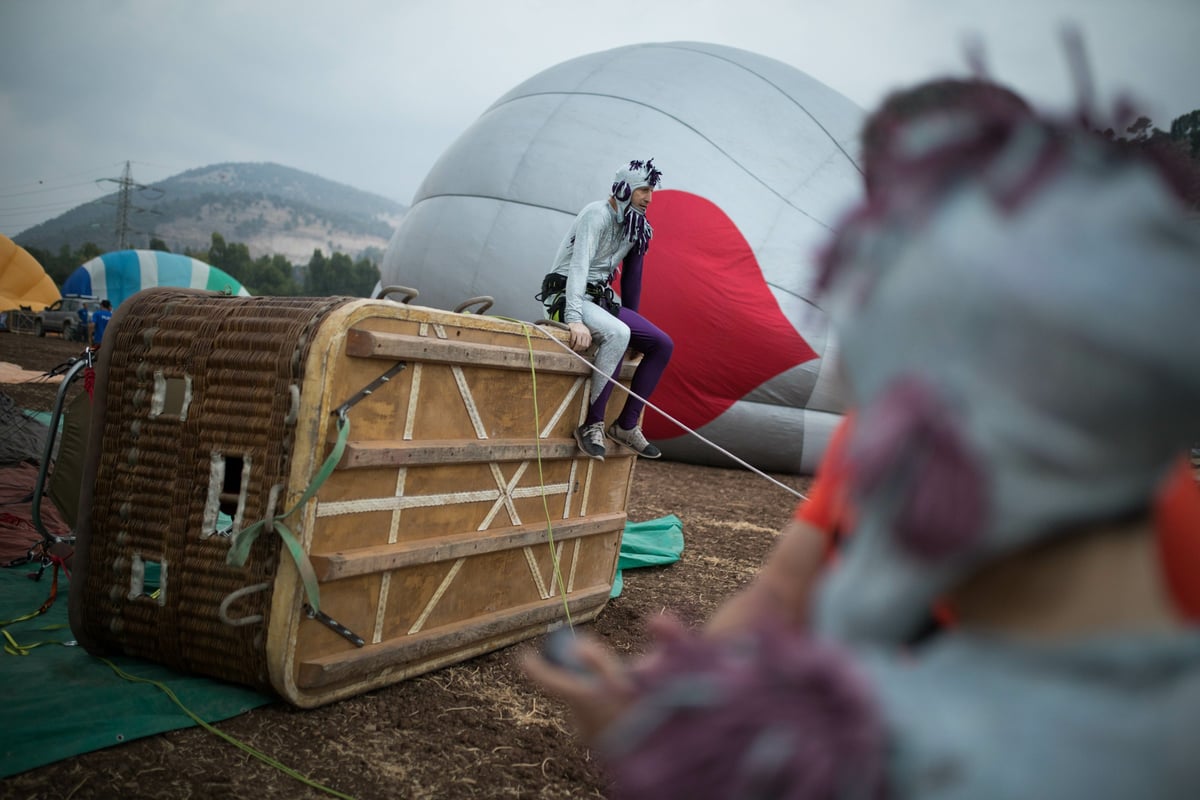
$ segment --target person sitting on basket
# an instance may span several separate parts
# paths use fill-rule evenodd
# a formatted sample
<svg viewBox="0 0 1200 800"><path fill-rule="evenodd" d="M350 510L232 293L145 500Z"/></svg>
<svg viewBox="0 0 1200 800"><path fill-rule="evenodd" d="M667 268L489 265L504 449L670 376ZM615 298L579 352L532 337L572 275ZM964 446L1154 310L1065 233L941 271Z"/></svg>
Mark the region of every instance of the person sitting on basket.
<svg viewBox="0 0 1200 800"><path fill-rule="evenodd" d="M538 299L544 303L548 318L568 325L572 349L582 351L597 343L586 419L574 434L583 454L602 461L606 452L604 419L606 408L627 347L641 353L643 357L634 374L624 407L606 434L646 458L659 458L662 452L645 438L639 423L644 401L654 390L673 352L673 340L664 332L638 313L643 261L653 233L645 214L662 174L650 161L631 160L627 167L617 171L608 199L590 203L579 212L557 250L552 271L545 276ZM611 286L618 271L621 277L619 298Z"/></svg>

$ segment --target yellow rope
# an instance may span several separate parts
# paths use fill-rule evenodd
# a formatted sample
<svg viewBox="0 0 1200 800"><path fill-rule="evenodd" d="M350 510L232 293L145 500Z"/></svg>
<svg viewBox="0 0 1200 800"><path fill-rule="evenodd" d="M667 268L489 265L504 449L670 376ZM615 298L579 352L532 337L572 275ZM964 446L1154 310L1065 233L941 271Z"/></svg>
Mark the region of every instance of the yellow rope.
<svg viewBox="0 0 1200 800"><path fill-rule="evenodd" d="M12 624L29 620L38 616L43 613L40 609L19 617L4 621L0 621L0 627L5 627Z"/></svg>
<svg viewBox="0 0 1200 800"><path fill-rule="evenodd" d="M32 650L38 647L49 644L65 644L65 642L54 640L39 641L27 644L20 644L7 629L2 629L0 633L6 641L4 651L10 655L25 656L29 655ZM66 624L54 624L37 629L43 631L53 631L68 628ZM32 618L28 616L22 619Z"/></svg>
<svg viewBox="0 0 1200 800"><path fill-rule="evenodd" d="M343 800L354 800L354 798L310 779L266 754L214 727L185 706L172 689L162 682L136 676L122 670L109 660L98 657L96 659L107 665L121 678L131 682L148 684L160 690L192 721L206 730L247 753L253 757L295 779L313 788ZM47 640L24 644L19 643L5 627L0 632L6 642L3 650L11 655L28 656L32 650L40 646L52 644L66 645L74 643L55 640ZM49 632L69 628L66 624L58 623L41 627L37 630ZM37 613L20 618L22 620L37 616Z"/></svg>
<svg viewBox="0 0 1200 800"><path fill-rule="evenodd" d="M529 355L533 397L534 428L537 459L538 476L542 502L546 521L548 543L555 579L559 588L568 627L573 628L567 597L567 589L561 573L561 567L554 541L552 525L545 485L541 447L540 418L537 396L537 387L535 357L532 341L527 324L516 320L511 321L520 322L526 338Z"/></svg>
<svg viewBox="0 0 1200 800"><path fill-rule="evenodd" d="M120 678L131 682L148 684L160 690L194 722L209 732L240 749L254 758L315 789L343 800L355 800L352 796L337 791L305 776L270 756L218 729L201 718L185 706L168 686L161 682L133 675L122 670L113 663L103 658L97 659L109 666Z"/></svg>

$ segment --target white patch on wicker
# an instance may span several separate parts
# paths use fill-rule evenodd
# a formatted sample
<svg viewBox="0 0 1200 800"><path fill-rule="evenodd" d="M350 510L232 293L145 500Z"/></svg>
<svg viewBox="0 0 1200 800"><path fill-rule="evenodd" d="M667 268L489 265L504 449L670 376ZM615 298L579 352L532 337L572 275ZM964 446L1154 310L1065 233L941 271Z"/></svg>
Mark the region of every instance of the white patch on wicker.
<svg viewBox="0 0 1200 800"><path fill-rule="evenodd" d="M192 398L192 382L190 376L185 375L181 378L167 378L161 370L156 370L154 374L154 387L151 397L151 406L149 417L153 419L161 416L176 417L181 421L186 421L188 412ZM168 389L174 384L180 384L182 388L182 396L179 400L178 408L172 407L167 409Z"/></svg>
<svg viewBox="0 0 1200 800"><path fill-rule="evenodd" d="M242 456L242 472L240 480L237 508L232 520L231 533L235 533L242 530L248 488L252 477L252 460L249 454Z"/></svg>
<svg viewBox="0 0 1200 800"><path fill-rule="evenodd" d="M287 425L293 425L298 417L301 400L300 387L295 384L289 385L290 403L289 411L283 422Z"/></svg>
<svg viewBox="0 0 1200 800"><path fill-rule="evenodd" d="M140 554L135 552L132 557L130 572L130 589L126 599L131 600L135 600L145 594L144 588L145 566L144 562Z"/></svg>
<svg viewBox="0 0 1200 800"><path fill-rule="evenodd" d="M210 457L210 479L204 509L200 539L207 539L216 534L231 535L241 530L245 511L247 489L251 480L251 458L247 455L241 458L241 473L239 477L237 506L228 532L218 530L220 507L220 496L225 486L227 469L227 457L215 450Z"/></svg>
<svg viewBox="0 0 1200 800"><path fill-rule="evenodd" d="M167 595L168 563L165 559L160 564L160 571L159 588L157 594L157 602L160 607L165 607Z"/></svg>
<svg viewBox="0 0 1200 800"><path fill-rule="evenodd" d="M216 533L216 529L219 511L220 495L224 482L226 463L222 454L215 451L210 456L210 477L204 509L202 523L202 528L199 537L202 540L208 539Z"/></svg>
<svg viewBox="0 0 1200 800"><path fill-rule="evenodd" d="M388 571L382 574L376 610L376 617L372 642L378 645L382 640L392 573ZM392 512L389 527L388 542L390 546L398 543L401 509L396 509ZM395 487L394 496L399 497L403 496L407 474L407 468L402 467L397 470L397 479Z"/></svg>
<svg viewBox="0 0 1200 800"><path fill-rule="evenodd" d="M132 556L130 570L130 587L127 599L132 601L150 595L145 590L145 580L146 564L140 553L135 552ZM165 560L160 563L160 574L158 594L156 601L160 607L165 605L167 586L167 564Z"/></svg>

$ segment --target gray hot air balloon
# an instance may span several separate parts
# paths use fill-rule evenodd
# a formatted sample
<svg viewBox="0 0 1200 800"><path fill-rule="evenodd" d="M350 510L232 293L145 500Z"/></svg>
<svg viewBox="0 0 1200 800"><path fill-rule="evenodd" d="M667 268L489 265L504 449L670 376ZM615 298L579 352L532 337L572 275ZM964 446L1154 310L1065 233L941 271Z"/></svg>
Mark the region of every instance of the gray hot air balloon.
<svg viewBox="0 0 1200 800"><path fill-rule="evenodd" d="M480 294L495 298L490 312L534 321L544 315L534 296L562 237L580 207L607 195L615 170L632 159L653 159L664 175L648 214L656 234L645 263L641 311L674 337L676 354L651 402L704 438L762 469L789 472L812 471L844 406L832 365L835 348L825 313L813 302L814 254L862 188L856 141L864 112L851 101L795 68L754 53L712 44L680 42L633 45L583 56L547 69L501 97L445 151L419 188L384 257L381 283L419 289L418 303L450 309ZM721 452L648 409L644 428L670 458L697 463L731 464Z"/></svg>

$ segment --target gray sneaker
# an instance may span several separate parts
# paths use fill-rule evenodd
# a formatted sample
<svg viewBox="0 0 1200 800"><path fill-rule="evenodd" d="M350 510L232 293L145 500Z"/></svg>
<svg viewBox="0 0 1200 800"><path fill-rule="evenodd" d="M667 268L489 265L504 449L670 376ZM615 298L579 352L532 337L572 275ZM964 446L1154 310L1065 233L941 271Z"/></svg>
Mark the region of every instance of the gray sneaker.
<svg viewBox="0 0 1200 800"><path fill-rule="evenodd" d="M587 456L603 462L606 450L603 421L590 424L584 424L575 430L574 435L580 449Z"/></svg>
<svg viewBox="0 0 1200 800"><path fill-rule="evenodd" d="M608 430L608 436L618 442L630 448L643 457L653 459L659 458L662 454L660 450L646 439L639 426L629 430L624 429L613 423Z"/></svg>

